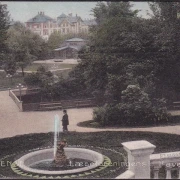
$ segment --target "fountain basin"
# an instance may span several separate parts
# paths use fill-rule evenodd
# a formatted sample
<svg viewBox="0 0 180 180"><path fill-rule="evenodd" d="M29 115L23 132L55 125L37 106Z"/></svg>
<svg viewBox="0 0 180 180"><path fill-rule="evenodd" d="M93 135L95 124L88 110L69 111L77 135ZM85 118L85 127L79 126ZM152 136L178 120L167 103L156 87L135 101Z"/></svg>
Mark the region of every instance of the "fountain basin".
<svg viewBox="0 0 180 180"><path fill-rule="evenodd" d="M46 149L33 152L27 154L23 156L17 160L15 162L16 165L25 171L34 173L43 174L53 175L68 174L72 174L87 171L91 169L93 169L101 165L102 164L104 159L102 154L99 153L88 149L80 148L64 148L65 152L66 155L68 159L78 158L91 161L94 163L90 165L89 166L75 169L67 170L62 170L52 171L35 169L30 167L31 166L39 162L51 159L53 159L54 148L50 148L52 149Z"/></svg>

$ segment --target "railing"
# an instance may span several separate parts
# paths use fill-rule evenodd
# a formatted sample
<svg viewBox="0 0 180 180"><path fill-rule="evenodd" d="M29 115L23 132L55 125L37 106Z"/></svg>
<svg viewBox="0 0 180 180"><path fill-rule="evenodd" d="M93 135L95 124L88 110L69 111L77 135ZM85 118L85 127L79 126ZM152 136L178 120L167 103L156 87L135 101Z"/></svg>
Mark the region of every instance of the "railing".
<svg viewBox="0 0 180 180"><path fill-rule="evenodd" d="M155 154L151 154L153 153L156 146L144 140L140 141L134 141L122 143L122 144L127 152L128 156L128 170L122 174L116 177L116 179L148 179L152 178L151 175L153 173L153 177L154 179L158 179L159 178L159 174L160 168L161 168L165 167L166 177L166 179L171 179L171 171L175 171L174 170L178 171L178 177L174 177L180 180L180 151L174 152ZM152 173L151 172L152 169Z"/></svg>
<svg viewBox="0 0 180 180"><path fill-rule="evenodd" d="M178 152L162 153L158 154L154 154L150 156L150 160L153 173L154 179L158 179L159 177L159 172L162 167L164 167L166 172L166 179L171 179L172 177L171 178L172 171L177 171L178 173L178 177L175 177L180 179L180 151L176 151Z"/></svg>
<svg viewBox="0 0 180 180"><path fill-rule="evenodd" d="M135 175L132 171L128 170L127 171L120 175L115 178L116 179L134 179L135 177Z"/></svg>
<svg viewBox="0 0 180 180"><path fill-rule="evenodd" d="M16 104L20 110L21 111L23 111L22 105L22 101L19 100L16 95L12 90L9 90L9 95L13 100Z"/></svg>
<svg viewBox="0 0 180 180"><path fill-rule="evenodd" d="M33 89L23 88L22 87L21 92L22 97L24 95L31 94L35 94L39 92L41 90L39 88ZM12 92L17 96L21 95L20 94L20 93L19 89L13 89Z"/></svg>

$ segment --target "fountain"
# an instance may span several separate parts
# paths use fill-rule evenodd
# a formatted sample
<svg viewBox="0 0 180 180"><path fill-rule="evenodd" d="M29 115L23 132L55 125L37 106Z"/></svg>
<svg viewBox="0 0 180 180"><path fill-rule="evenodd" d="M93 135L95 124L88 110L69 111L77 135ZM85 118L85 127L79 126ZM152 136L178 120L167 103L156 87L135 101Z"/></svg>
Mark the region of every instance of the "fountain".
<svg viewBox="0 0 180 180"><path fill-rule="evenodd" d="M102 166L104 159L103 155L95 151L83 148L79 148L65 147L66 143L65 140L58 141L58 139L60 139L59 135L60 129L60 123L59 116L55 114L54 123L54 148L44 149L32 152L29 153L21 157L15 161L15 165L26 172L29 172L37 174L52 175L64 175L78 173L88 171L97 167ZM58 160L57 155L59 152L62 153L59 159L64 158L64 159L63 163L59 161ZM75 166L75 164L80 164L83 166ZM60 148L60 152L59 150L56 149Z"/></svg>

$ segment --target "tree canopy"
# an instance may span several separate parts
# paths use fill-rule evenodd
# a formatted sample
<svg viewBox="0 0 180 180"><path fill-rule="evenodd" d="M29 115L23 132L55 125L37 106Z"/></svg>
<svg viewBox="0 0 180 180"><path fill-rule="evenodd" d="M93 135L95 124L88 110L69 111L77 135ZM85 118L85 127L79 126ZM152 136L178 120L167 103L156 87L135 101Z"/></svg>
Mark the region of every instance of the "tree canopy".
<svg viewBox="0 0 180 180"><path fill-rule="evenodd" d="M80 76L76 78L81 78L89 92L100 91L102 95L111 95L114 100L121 100L121 93L129 84L139 84L140 87L152 97L165 97L169 99L169 94L173 94L178 91L180 83L179 54L179 20L177 14L179 11L179 3L170 2L158 3L151 3L151 7L154 13L153 17L149 19L144 19L136 16L138 11L132 11L128 2L116 2L108 3L100 2L93 10L95 16L99 22L97 27L93 27L89 51L85 50L79 56L82 61L79 65L78 71L80 71ZM177 7L173 9L174 5Z"/></svg>
<svg viewBox="0 0 180 180"><path fill-rule="evenodd" d="M7 32L9 25L9 15L7 9L7 5L3 4L0 3L0 62L2 65L2 59L3 59L6 52L6 46L5 42L7 38Z"/></svg>
<svg viewBox="0 0 180 180"><path fill-rule="evenodd" d="M19 22L18 22L8 29L7 37L8 36L6 43L7 45L9 54L13 57L13 60L11 58L11 62L12 61L16 62L17 67L19 67L22 69L22 73L24 77L24 68L28 65L33 61L37 59L42 50L42 46L44 42L44 41L39 35L34 33L29 30L27 30L23 24ZM10 62L7 61L6 64Z"/></svg>

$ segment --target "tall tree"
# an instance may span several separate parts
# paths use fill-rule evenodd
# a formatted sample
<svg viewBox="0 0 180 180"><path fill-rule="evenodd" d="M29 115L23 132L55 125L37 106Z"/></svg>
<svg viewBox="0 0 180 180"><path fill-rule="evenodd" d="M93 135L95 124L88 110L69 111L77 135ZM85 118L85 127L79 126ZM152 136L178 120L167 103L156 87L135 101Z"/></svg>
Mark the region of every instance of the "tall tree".
<svg viewBox="0 0 180 180"><path fill-rule="evenodd" d="M16 24L9 28L8 33L8 38L6 42L8 47L9 53L13 55L15 61L17 66L21 68L22 72L23 77L24 75L24 68L37 58L42 49L42 45L44 42L41 37L37 34L34 33L29 30L27 30L23 24L19 22L16 23Z"/></svg>
<svg viewBox="0 0 180 180"><path fill-rule="evenodd" d="M124 75L125 68L129 60L126 58L124 58L124 54L128 52L135 52L139 50L140 43L136 34L136 29L133 30L135 23L137 27L136 21L138 21L137 16L136 17L138 11L132 11L129 2L112 2L107 4L103 2L99 2L93 10L95 16L98 22L97 26L92 28L92 33L90 46L90 50L83 52L79 56L82 61L81 65L83 70L82 74L83 74L86 86L89 92L95 92L98 94L113 94L114 98L119 100L121 92L125 87L125 73ZM99 93L96 92L99 91Z"/></svg>
<svg viewBox="0 0 180 180"><path fill-rule="evenodd" d="M0 61L1 61L0 63L2 64L2 60L4 56L4 55L6 52L7 46L6 48L5 42L7 38L7 32L9 25L9 15L7 9L7 5L3 4L0 3Z"/></svg>
<svg viewBox="0 0 180 180"><path fill-rule="evenodd" d="M161 30L160 31L160 32L155 35L156 37L154 41L154 43L158 49L158 53L155 57L154 55L154 60L156 60L156 69L155 67L154 75L157 79L156 83L157 89L157 93L167 97L172 97L174 96L169 96L169 93L174 94L179 91L180 91L180 70L179 66L180 50L180 41L179 43L180 34L179 30L180 26L180 19L178 18L178 14L180 11L180 3L178 2L158 2L154 3L150 3L150 7L153 12L153 17L151 18L155 19L156 23L156 27L159 26Z"/></svg>

